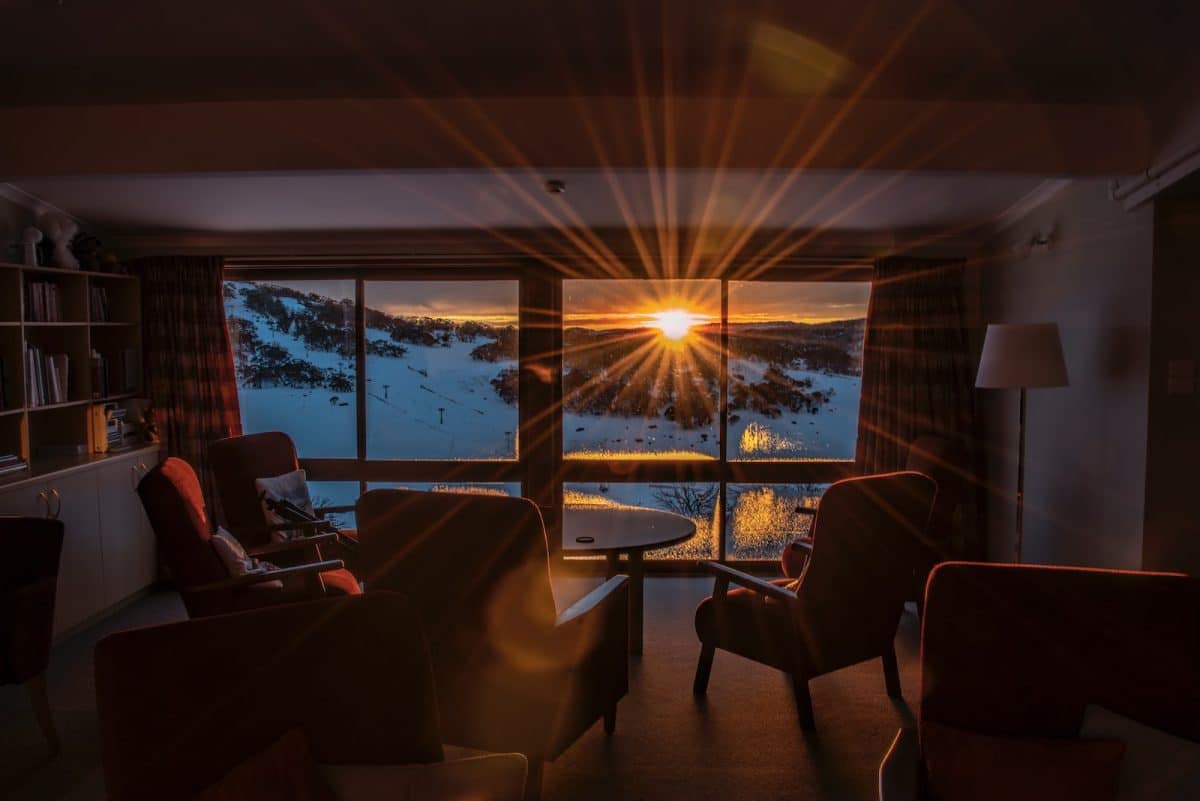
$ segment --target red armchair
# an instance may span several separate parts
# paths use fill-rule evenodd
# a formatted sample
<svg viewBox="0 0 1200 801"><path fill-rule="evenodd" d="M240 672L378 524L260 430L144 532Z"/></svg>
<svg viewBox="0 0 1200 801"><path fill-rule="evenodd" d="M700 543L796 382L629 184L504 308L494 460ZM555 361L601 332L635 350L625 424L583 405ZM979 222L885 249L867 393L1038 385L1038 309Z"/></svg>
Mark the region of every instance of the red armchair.
<svg viewBox="0 0 1200 801"><path fill-rule="evenodd" d="M1086 706L1095 704L1182 738L1200 742L1200 581L1176 575L1027 566L945 563L933 570L927 589L921 648L921 687L916 729L900 731L879 770L880 801L907 801L926 798L922 731L928 724L938 724L985 735L1011 737L1074 738L1078 735Z"/></svg>
<svg viewBox="0 0 1200 801"><path fill-rule="evenodd" d="M261 546L247 551L251 555L271 560L276 554L303 551L311 560L304 563L239 577L231 577L212 546L211 533L199 482L192 467L181 459L170 457L147 473L138 485L138 493L155 534L159 549L179 589L189 616L198 617L320 597L326 594L354 595L360 592L357 580L339 560L322 560L316 548L323 539L333 539L330 533L302 541ZM278 580L283 587L271 585Z"/></svg>
<svg viewBox="0 0 1200 801"><path fill-rule="evenodd" d="M902 472L847 479L831 485L822 497L814 522L810 556L801 576L789 585L786 579L772 583L716 563L705 563L716 578L713 595L700 603L695 616L695 627L702 646L694 683L694 694L705 694L717 648L790 673L801 726L812 729L814 722L808 683L812 678L873 658L882 658L888 696L901 696L894 644L895 633L909 589L912 572L921 557L920 540L928 521L936 491L934 480L915 472ZM730 583L741 587L730 592Z"/></svg>
<svg viewBox="0 0 1200 801"><path fill-rule="evenodd" d="M369 589L403 592L415 603L428 634L439 694L443 731L448 743L491 751L517 751L529 757L531 796L538 792L542 761L554 759L601 717L608 733L614 729L617 703L628 691L628 577L616 576L560 614L552 594L545 532L538 508L527 499L484 495L375 489L361 496L356 509L361 538L359 563Z"/></svg>
<svg viewBox="0 0 1200 801"><path fill-rule="evenodd" d="M436 694L421 625L405 598L384 593L282 606L118 633L101 640L95 651L96 690L104 775L110 801L188 801L291 730L301 729L317 764L381 766L421 764L446 767L438 723ZM484 786L454 797L519 799L526 765L520 756L506 755L484 777L502 779L503 792ZM389 788L388 798L427 798L400 784ZM478 775L478 761L468 760L471 773Z"/></svg>
<svg viewBox="0 0 1200 801"><path fill-rule="evenodd" d="M271 543L271 531L281 529L315 533L335 531L331 524L322 520L270 527L266 524L255 483L257 479L282 475L299 469L298 456L292 439L286 433L276 431L230 437L214 441L209 447L209 458L226 528L246 547L259 547ZM355 530L337 530L338 537L322 546L325 553L353 565L357 535ZM353 506L317 508L318 519L329 513L353 511Z"/></svg>
<svg viewBox="0 0 1200 801"><path fill-rule="evenodd" d="M60 742L50 713L45 676L52 639L56 587L65 526L61 521L34 517L0 516L0 684L24 684L38 722L52 757L60 751Z"/></svg>

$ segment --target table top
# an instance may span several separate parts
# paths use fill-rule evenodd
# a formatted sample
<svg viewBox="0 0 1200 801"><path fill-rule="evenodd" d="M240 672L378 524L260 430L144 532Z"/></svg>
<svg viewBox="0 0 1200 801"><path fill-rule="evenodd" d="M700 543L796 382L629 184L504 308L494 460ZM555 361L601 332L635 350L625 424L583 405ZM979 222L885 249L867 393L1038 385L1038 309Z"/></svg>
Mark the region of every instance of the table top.
<svg viewBox="0 0 1200 801"><path fill-rule="evenodd" d="M672 545L693 537L697 528L691 519L674 513L650 509L632 508L594 507L571 508L563 509L563 550L577 553L622 552L638 551ZM588 537L591 541L579 541Z"/></svg>

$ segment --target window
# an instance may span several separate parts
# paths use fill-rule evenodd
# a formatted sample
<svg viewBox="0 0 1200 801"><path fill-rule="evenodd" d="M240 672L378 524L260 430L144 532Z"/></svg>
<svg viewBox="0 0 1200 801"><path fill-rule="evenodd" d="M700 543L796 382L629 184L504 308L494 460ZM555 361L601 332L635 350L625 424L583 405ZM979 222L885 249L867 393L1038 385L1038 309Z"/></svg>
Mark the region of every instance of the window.
<svg viewBox="0 0 1200 801"><path fill-rule="evenodd" d="M225 310L235 362L243 429L247 433L280 430L290 433L300 454L311 457L353 457L356 453L355 282L347 280L277 282L231 281L225 284Z"/></svg>
<svg viewBox="0 0 1200 801"><path fill-rule="evenodd" d="M727 490L729 515L726 533L726 558L734 560L777 560L786 544L810 532L813 516L804 511L814 509L828 484L786 484L749 485L745 484L729 484Z"/></svg>
<svg viewBox="0 0 1200 801"><path fill-rule="evenodd" d="M376 282L365 282L366 407L367 457L387 459L516 459L518 422L517 401L517 281L476 281Z"/></svg>
<svg viewBox="0 0 1200 801"><path fill-rule="evenodd" d="M853 459L856 445L866 313L871 285L860 282L729 282L729 458L738 460Z"/></svg>
<svg viewBox="0 0 1200 801"><path fill-rule="evenodd" d="M698 534L692 540L647 556L662 559L720 558L774 562L787 542L807 531L812 519L798 507L814 506L825 485L842 475L855 454L866 316L871 286L865 281L758 280L564 280L562 398L564 504L612 504L673 511L696 520Z"/></svg>
<svg viewBox="0 0 1200 801"><path fill-rule="evenodd" d="M720 281L566 280L563 286L563 430L564 456L577 459L713 459L719 457L720 329Z"/></svg>
<svg viewBox="0 0 1200 801"><path fill-rule="evenodd" d="M693 520L698 533L689 541L647 553L648 560L777 560L782 547L812 523L801 507L813 505L827 484L851 473L856 446L865 321L870 293L866 272L855 267L815 268L777 267L755 280L559 278L542 265L498 259L450 268L442 264L379 267L242 267L226 270L225 299L245 431L284 430L293 437L316 496L339 507L353 502L362 488L387 486L524 495L537 500L553 533L563 533L561 508L580 505L632 506L676 512ZM337 513L340 525L353 526L353 513Z"/></svg>

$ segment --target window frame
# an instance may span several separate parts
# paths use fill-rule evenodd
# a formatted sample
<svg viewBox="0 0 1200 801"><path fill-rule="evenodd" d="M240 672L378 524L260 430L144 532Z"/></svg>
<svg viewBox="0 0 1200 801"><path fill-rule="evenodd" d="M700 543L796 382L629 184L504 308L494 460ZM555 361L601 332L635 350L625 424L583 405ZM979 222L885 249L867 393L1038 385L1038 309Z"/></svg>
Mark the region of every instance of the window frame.
<svg viewBox="0 0 1200 801"><path fill-rule="evenodd" d="M358 481L361 493L372 482L516 482L539 507L545 519L552 558L561 564L561 513L564 483L671 483L706 482L718 484L718 560L726 561L727 486L731 484L774 484L829 483L855 474L855 460L729 460L727 451L728 397L729 283L743 281L814 282L871 282L873 270L861 261L790 264L734 270L725 276L697 275L693 278L720 280L721 348L718 458L686 460L639 459L603 460L569 458L563 454L562 376L563 372L563 279L665 279L632 262L623 262L624 274L601 274L578 265L528 257L489 257L451 256L380 261L350 257L306 265L298 260L273 263L226 263L223 281L353 280L355 284L356 456L352 458L306 458L301 454L300 462L313 481ZM424 460L367 458L364 284L369 281L476 281L515 280L518 285L518 435L516 459L497 460ZM688 560L647 560L647 566L662 572L696 572L696 565ZM764 567L774 562L735 560L739 566ZM594 562L566 560L567 565L596 570Z"/></svg>

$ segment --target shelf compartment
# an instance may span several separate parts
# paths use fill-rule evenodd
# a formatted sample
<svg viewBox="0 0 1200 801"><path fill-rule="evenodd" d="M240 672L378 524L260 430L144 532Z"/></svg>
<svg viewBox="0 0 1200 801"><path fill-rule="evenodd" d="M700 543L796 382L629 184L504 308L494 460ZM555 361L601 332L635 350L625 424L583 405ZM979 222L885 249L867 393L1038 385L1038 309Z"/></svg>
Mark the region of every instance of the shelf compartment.
<svg viewBox="0 0 1200 801"><path fill-rule="evenodd" d="M90 274L88 280L89 319L95 324L107 324L111 323L134 324L140 320L140 283L125 277L104 276L97 274Z"/></svg>
<svg viewBox="0 0 1200 801"><path fill-rule="evenodd" d="M23 278L21 294L24 308L24 320L28 323L60 322L65 323L87 323L87 281L84 274L78 271L48 270L27 268L22 271ZM32 289L36 285L44 285L54 287L57 293L58 314L56 319L36 319Z"/></svg>

